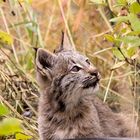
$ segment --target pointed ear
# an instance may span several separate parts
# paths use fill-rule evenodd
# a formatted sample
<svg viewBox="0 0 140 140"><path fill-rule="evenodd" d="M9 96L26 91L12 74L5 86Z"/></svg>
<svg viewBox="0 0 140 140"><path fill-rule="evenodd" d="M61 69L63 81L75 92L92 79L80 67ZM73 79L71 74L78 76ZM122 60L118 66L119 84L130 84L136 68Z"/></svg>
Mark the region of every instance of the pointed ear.
<svg viewBox="0 0 140 140"><path fill-rule="evenodd" d="M55 54L52 53L44 49L40 48L37 49L36 58L36 63L37 67L41 69L44 68L49 69L53 67L53 61L55 58L56 57Z"/></svg>
<svg viewBox="0 0 140 140"><path fill-rule="evenodd" d="M60 52L64 50L68 50L75 51L75 48L71 43L69 39L67 34L63 32L62 31L62 35L60 47L53 52L57 53Z"/></svg>
<svg viewBox="0 0 140 140"><path fill-rule="evenodd" d="M37 81L41 89L45 89L50 82L51 82L53 77L52 72L52 67L54 66L54 62L56 58L56 55L44 49L40 48L38 48L36 54L36 69L37 69L36 73L37 71L36 75Z"/></svg>

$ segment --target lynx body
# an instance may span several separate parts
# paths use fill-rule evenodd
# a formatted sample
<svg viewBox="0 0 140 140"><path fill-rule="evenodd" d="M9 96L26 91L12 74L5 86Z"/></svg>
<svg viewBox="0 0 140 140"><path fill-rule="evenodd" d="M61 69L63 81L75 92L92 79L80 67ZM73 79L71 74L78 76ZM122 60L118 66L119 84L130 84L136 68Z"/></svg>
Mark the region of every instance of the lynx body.
<svg viewBox="0 0 140 140"><path fill-rule="evenodd" d="M39 84L40 88L39 114L38 120L40 140L56 140L72 138L80 138L103 137L129 137L133 136L134 124L129 121L122 115L113 113L109 107L105 104L96 96L96 92L99 87L98 83L100 78L100 76L96 68L89 62L88 58L82 55L75 51L62 48L55 53L51 53L44 49L39 48L37 51L36 61L37 75L37 80Z"/></svg>

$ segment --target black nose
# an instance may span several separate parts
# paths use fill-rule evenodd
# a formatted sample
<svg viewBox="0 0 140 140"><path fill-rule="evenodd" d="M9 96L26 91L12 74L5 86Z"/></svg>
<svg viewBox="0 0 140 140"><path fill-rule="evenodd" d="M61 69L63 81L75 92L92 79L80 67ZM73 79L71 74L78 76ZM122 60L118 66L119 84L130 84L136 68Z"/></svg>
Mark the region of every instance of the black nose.
<svg viewBox="0 0 140 140"><path fill-rule="evenodd" d="M89 72L92 76L96 76L97 77L99 72L98 71L97 69Z"/></svg>
<svg viewBox="0 0 140 140"><path fill-rule="evenodd" d="M96 77L97 79L101 79L99 78L101 77L98 70L97 69L93 69L89 71L89 74Z"/></svg>

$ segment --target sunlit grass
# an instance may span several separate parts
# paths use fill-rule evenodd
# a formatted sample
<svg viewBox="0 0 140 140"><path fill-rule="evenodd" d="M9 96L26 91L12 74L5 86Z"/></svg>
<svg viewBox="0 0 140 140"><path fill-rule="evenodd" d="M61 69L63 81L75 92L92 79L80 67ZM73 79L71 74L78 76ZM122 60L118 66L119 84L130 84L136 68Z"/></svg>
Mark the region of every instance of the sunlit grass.
<svg viewBox="0 0 140 140"><path fill-rule="evenodd" d="M38 92L38 87L35 80L35 76L34 57L35 57L33 47L43 47L51 51L58 47L61 41L61 31L67 31L68 35L73 46L77 48L80 52L88 56L92 62L99 69L102 76L100 93L103 100L108 102L109 104L113 104L114 100L110 97L116 97L116 102L120 105L126 103L126 107L129 104L139 112L139 94L137 94L139 91L139 84L137 84L139 81L138 76L133 76L138 72L132 70L130 66L126 64L119 68L112 71L111 68L115 63L117 59L113 56L112 49L112 44L106 41L104 37L105 33L111 33L113 29L105 12L104 8L99 8L93 4L89 3L89 1L73 0L65 1L67 0L43 0L39 1L37 0L33 0L31 4L28 0L22 1L9 0L5 2L1 2L0 13L0 27L2 31L9 33L12 37L14 41L11 46L4 45L0 50L0 102L2 102L12 111L12 115L22 120L26 132L30 135L34 137L34 139L38 139L37 126L37 104L39 95ZM115 87L121 82L125 82L129 88L133 87L132 98L130 98L129 94L125 94L128 92L123 86L123 93ZM31 117L26 117L23 115L26 111L27 107L30 113L32 113ZM135 115L134 111L133 109L131 113Z"/></svg>

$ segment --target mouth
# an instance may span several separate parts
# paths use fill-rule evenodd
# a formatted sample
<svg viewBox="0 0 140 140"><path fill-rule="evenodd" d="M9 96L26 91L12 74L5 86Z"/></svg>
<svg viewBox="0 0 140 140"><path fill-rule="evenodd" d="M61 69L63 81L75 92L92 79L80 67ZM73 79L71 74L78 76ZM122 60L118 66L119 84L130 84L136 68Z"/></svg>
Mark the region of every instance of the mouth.
<svg viewBox="0 0 140 140"><path fill-rule="evenodd" d="M91 87L95 88L99 82L100 79L97 77L88 77L81 83L83 84L83 88L91 88Z"/></svg>

